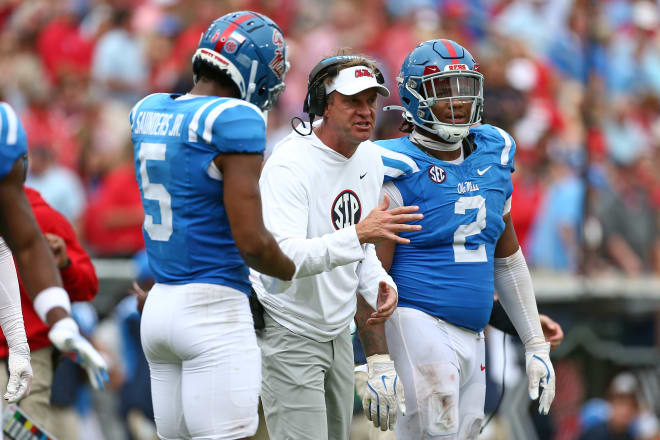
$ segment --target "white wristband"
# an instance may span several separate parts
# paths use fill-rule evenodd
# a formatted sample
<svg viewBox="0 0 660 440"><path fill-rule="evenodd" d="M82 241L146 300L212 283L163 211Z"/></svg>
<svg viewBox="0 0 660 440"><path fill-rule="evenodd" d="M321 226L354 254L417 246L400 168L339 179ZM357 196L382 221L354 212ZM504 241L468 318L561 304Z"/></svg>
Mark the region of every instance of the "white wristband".
<svg viewBox="0 0 660 440"><path fill-rule="evenodd" d="M53 286L43 290L33 299L33 306L37 314L45 324L47 323L46 314L52 309L56 307L61 307L66 310L70 315L71 311L71 305L69 297L66 291L62 287Z"/></svg>

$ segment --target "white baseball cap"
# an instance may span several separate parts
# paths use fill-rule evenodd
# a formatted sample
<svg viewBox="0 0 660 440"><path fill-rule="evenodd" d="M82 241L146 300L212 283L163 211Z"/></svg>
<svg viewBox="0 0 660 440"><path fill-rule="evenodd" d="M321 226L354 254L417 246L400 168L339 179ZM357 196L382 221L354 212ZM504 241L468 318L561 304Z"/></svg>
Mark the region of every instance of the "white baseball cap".
<svg viewBox="0 0 660 440"><path fill-rule="evenodd" d="M376 76L371 69L365 66L354 66L348 68L342 69L335 78L332 83L325 86L326 94L336 91L344 95L354 95L370 88L377 88L378 93L386 97L390 95L389 90L377 81Z"/></svg>

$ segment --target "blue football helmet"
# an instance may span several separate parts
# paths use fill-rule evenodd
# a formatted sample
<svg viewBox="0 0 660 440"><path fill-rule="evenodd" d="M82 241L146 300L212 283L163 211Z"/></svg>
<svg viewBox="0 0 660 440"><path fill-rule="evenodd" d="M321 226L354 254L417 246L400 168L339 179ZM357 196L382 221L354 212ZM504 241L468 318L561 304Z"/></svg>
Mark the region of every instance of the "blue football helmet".
<svg viewBox="0 0 660 440"><path fill-rule="evenodd" d="M467 136L470 126L481 121L483 102L483 75L478 71L479 67L470 53L454 41L441 39L427 41L420 44L408 55L403 64L397 80L399 92L404 111L403 116L407 121L429 132L437 135L444 141L451 144L458 142ZM435 104L446 101L444 121L440 121L432 109Z"/></svg>
<svg viewBox="0 0 660 440"><path fill-rule="evenodd" d="M286 44L280 29L271 19L261 14L249 11L239 11L230 13L215 20L202 35L196 51L192 59L195 78L199 61L206 61L228 75L238 87L241 98L255 105L265 111L272 108L285 87L284 78L289 66L286 54Z"/></svg>

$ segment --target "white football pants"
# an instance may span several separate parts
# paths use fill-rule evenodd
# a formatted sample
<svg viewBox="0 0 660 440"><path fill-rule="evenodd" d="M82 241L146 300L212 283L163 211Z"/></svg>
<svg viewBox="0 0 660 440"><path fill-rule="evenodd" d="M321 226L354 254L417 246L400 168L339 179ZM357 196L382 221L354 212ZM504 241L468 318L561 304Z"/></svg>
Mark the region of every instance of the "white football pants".
<svg viewBox="0 0 660 440"><path fill-rule="evenodd" d="M398 374L404 385L406 405L406 416L398 414L395 432L397 440L448 439L471 440L477 438L484 413L485 391L486 387L484 335L458 327L413 308L399 307L385 324L387 343Z"/></svg>
<svg viewBox="0 0 660 440"><path fill-rule="evenodd" d="M150 368L153 408L159 438L167 440L182 439L234 439L248 437L254 434L258 425L258 399L261 381L261 361L247 296L239 291L222 285L202 284L172 285L156 284L149 293L141 320L141 339L144 352Z"/></svg>

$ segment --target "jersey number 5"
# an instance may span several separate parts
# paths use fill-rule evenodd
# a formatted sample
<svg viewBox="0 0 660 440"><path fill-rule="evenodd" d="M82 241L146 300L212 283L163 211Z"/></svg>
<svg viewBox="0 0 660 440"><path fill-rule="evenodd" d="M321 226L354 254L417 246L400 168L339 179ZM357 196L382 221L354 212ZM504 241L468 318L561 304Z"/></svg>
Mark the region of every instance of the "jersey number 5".
<svg viewBox="0 0 660 440"><path fill-rule="evenodd" d="M485 198L479 194L475 196L461 197L456 201L454 208L455 214L465 215L466 210L477 209L477 216L475 221L465 225L461 225L455 230L453 247L454 251L454 257L456 262L487 262L487 256L485 248L485 244L481 244L475 249L467 249L465 246L467 237L478 234L486 227L486 209Z"/></svg>
<svg viewBox="0 0 660 440"><path fill-rule="evenodd" d="M144 199L158 202L160 214L160 223L154 223L154 216L145 212L144 228L151 239L155 241L168 241L173 232L172 221L171 197L164 185L150 182L147 169L147 161L165 161L166 155L166 144L162 143L145 143L140 144L139 154L141 183Z"/></svg>

